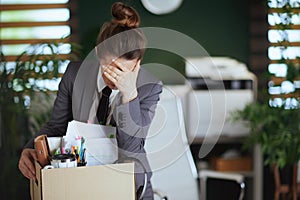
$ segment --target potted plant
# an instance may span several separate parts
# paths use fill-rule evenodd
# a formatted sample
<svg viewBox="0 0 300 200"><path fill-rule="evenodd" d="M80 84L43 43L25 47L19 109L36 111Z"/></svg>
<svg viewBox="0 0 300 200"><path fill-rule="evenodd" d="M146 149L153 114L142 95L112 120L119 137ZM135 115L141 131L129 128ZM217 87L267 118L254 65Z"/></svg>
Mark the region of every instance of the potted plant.
<svg viewBox="0 0 300 200"><path fill-rule="evenodd" d="M43 84L43 80L53 80L61 77L60 66L65 62L73 58L70 56L67 57L60 54L60 49L61 43L50 42L48 43L31 44L21 55L20 54L14 62L7 62L2 52L0 52L1 56L0 69L0 119L1 127L0 132L1 134L0 147L6 149L6 153L13 155L17 152L14 151L19 148L22 144L22 137L27 137L23 135L28 133L27 127L28 123L28 116L32 99L38 94L42 93L48 95L55 92L48 88ZM69 54L73 56L76 54Z"/></svg>
<svg viewBox="0 0 300 200"><path fill-rule="evenodd" d="M20 152L24 144L31 136L30 127L35 127L43 125L48 116L49 112L44 109L44 113L38 114L31 112L33 100L43 95L47 105L47 100L51 99L51 95L56 93L48 89L43 85L43 80L52 80L61 77L61 73L60 66L64 63L78 58L79 54L79 46L75 44L71 44L72 52L67 56L61 55L60 47L62 43L58 42L50 42L30 45L14 62L7 62L3 53L0 52L1 61L0 64L0 156L2 161L0 167L1 172L0 177L1 186L0 193L4 195L4 199L19 199L24 197L18 196L18 191L30 191L26 188L25 180L18 171L17 169ZM33 106L43 105L42 101ZM31 123L34 118L35 124Z"/></svg>
<svg viewBox="0 0 300 200"><path fill-rule="evenodd" d="M250 133L245 142L245 147L250 147L257 143L261 145L262 152L265 158L264 163L267 165L271 165L276 164L280 168L297 163L300 159L300 126L299 122L300 118L300 111L297 109L285 109L282 107L272 107L266 104L256 102L247 105L243 110L239 110L235 111L232 115L234 120L239 120L241 119L245 121L250 130Z"/></svg>
<svg viewBox="0 0 300 200"><path fill-rule="evenodd" d="M265 103L256 102L247 105L243 110L238 110L232 113L232 120L244 120L250 131L249 135L245 141L245 147L250 148L255 144L260 144L264 159L264 164L270 166L274 173L275 188L283 187L288 188L287 193L292 191L292 187L294 187L293 179L296 174L293 174L294 168L297 168L297 164L300 159L300 126L299 122L300 118L300 110L296 109L286 109L283 107L272 107ZM282 170L285 172L284 176L280 175ZM275 189L275 195L277 195L276 191L280 191Z"/></svg>

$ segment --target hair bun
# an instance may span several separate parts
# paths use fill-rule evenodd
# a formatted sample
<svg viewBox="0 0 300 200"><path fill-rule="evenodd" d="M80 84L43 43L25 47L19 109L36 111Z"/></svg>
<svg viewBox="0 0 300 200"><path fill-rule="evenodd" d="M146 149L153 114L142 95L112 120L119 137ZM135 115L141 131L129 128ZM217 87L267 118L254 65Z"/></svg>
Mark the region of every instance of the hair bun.
<svg viewBox="0 0 300 200"><path fill-rule="evenodd" d="M140 19L138 14L136 10L129 6L128 6L121 2L117 2L112 5L112 16L115 18L111 21L114 23L116 23L127 26L128 27L134 28L138 27L140 23Z"/></svg>

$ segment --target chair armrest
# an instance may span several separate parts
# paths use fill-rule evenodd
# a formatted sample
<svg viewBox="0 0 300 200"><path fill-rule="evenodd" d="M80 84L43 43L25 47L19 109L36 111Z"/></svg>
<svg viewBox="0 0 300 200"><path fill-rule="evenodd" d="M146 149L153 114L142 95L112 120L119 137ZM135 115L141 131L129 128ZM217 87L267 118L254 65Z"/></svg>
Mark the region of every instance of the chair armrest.
<svg viewBox="0 0 300 200"><path fill-rule="evenodd" d="M244 178L241 174L233 173L220 172L209 170L202 170L199 172L200 184L200 190L201 198L202 200L206 200L206 179L208 178L212 178L226 180L230 180L235 181L239 184L240 188L239 200L242 200L244 196L245 192L245 185Z"/></svg>
<svg viewBox="0 0 300 200"><path fill-rule="evenodd" d="M154 196L155 195L157 195L160 199L161 200L168 200L167 196L163 194L160 190L156 189L153 189Z"/></svg>

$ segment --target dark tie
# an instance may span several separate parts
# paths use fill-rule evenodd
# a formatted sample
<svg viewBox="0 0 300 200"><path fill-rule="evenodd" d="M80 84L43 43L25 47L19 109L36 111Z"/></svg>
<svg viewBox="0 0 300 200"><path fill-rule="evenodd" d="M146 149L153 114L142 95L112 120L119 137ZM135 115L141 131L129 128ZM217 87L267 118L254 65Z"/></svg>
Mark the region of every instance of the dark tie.
<svg viewBox="0 0 300 200"><path fill-rule="evenodd" d="M107 85L102 91L102 96L100 100L97 112L97 117L99 124L104 125L106 124L107 117L108 115L109 101L109 97L112 91Z"/></svg>

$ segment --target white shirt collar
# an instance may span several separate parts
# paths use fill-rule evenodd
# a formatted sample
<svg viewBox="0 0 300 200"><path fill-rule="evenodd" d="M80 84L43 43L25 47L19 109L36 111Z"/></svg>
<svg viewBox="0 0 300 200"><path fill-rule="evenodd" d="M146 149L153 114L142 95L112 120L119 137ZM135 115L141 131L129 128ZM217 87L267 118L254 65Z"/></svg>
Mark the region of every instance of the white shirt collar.
<svg viewBox="0 0 300 200"><path fill-rule="evenodd" d="M97 84L97 88L99 93L101 93L102 90L106 85L102 77L101 66L98 71Z"/></svg>

